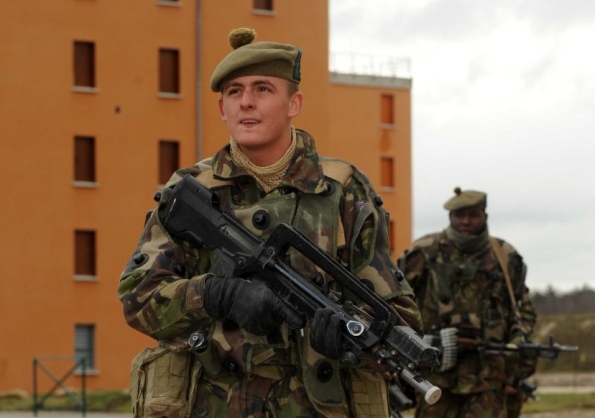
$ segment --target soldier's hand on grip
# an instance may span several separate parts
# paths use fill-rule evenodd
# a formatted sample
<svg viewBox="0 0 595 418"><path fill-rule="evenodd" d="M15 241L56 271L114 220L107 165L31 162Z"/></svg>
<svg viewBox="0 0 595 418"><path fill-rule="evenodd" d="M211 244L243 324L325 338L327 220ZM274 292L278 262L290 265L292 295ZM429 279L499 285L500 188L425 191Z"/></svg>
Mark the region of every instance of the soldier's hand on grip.
<svg viewBox="0 0 595 418"><path fill-rule="evenodd" d="M277 329L285 320L291 328L299 328L303 326L303 320L299 314L280 299L261 281L250 281L239 278L219 277L214 276L207 279L203 296L205 310L212 318L220 320L229 319L236 323L241 328L255 335L266 335Z"/></svg>
<svg viewBox="0 0 595 418"><path fill-rule="evenodd" d="M312 319L310 333L310 344L314 350L327 357L333 359L339 359L341 355L341 337L342 333L340 316L335 313L330 308L319 308Z"/></svg>

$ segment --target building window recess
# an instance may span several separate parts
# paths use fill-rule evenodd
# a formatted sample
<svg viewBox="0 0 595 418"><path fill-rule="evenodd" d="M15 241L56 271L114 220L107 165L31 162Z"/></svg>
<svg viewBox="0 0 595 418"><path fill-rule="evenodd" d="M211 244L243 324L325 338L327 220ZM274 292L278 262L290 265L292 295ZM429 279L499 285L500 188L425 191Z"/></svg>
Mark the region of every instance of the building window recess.
<svg viewBox="0 0 595 418"><path fill-rule="evenodd" d="M181 6L181 2L178 0L157 0L156 2L158 6L166 6L179 7Z"/></svg>
<svg viewBox="0 0 595 418"><path fill-rule="evenodd" d="M391 252L394 251L395 247L395 243L394 234L395 228L394 221L390 219L388 227L389 241L390 248Z"/></svg>
<svg viewBox="0 0 595 418"><path fill-rule="evenodd" d="M275 0L253 0L253 12L256 14L261 14L270 15L274 14L273 1Z"/></svg>
<svg viewBox="0 0 595 418"><path fill-rule="evenodd" d="M159 160L158 177L159 185L165 185L171 177L174 172L179 168L179 144L177 141L165 140L159 140Z"/></svg>
<svg viewBox="0 0 595 418"><path fill-rule="evenodd" d="M95 231L89 230L76 230L74 240L75 238L75 270L74 279L80 281L96 281L98 278L96 274L96 235Z"/></svg>
<svg viewBox="0 0 595 418"><path fill-rule="evenodd" d="M381 157L381 181L380 186L386 189L394 189L394 161L392 157Z"/></svg>
<svg viewBox="0 0 595 418"><path fill-rule="evenodd" d="M74 50L74 83L73 90L79 92L97 92L96 86L95 63L95 45L93 42L75 41L73 46Z"/></svg>
<svg viewBox="0 0 595 418"><path fill-rule="evenodd" d="M392 94L383 94L381 97L381 124L382 128L386 129L390 129L394 128L394 98Z"/></svg>
<svg viewBox="0 0 595 418"><path fill-rule="evenodd" d="M161 48L159 51L159 92L157 96L165 98L180 98L180 79L179 74L180 62L179 51L175 49L167 49Z"/></svg>
<svg viewBox="0 0 595 418"><path fill-rule="evenodd" d="M75 361L76 367L75 372L80 373L82 372L83 361L84 359L84 367L86 372L91 371L95 371L95 325L75 325L75 333L74 337L75 341L74 347Z"/></svg>
<svg viewBox="0 0 595 418"><path fill-rule="evenodd" d="M74 174L73 185L77 187L97 187L96 179L95 150L95 138L88 136L74 136Z"/></svg>

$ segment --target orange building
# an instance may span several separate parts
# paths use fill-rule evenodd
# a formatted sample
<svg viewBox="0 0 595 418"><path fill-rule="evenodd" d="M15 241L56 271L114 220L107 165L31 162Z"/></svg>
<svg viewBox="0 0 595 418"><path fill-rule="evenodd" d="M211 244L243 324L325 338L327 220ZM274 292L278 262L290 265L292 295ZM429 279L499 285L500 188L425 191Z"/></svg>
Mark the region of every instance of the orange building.
<svg viewBox="0 0 595 418"><path fill-rule="evenodd" d="M283 1L273 0L181 1L173 0L66 0L35 2L0 2L0 125L2 129L0 160L0 186L5 195L0 215L0 253L4 267L0 297L0 391L18 388L32 392L33 358L58 378L78 359L86 359L88 390L127 388L130 362L138 351L155 342L126 326L116 292L119 275L136 245L146 211L155 206L152 197L177 167L189 165L216 152L229 139L216 105L218 97L208 89L211 72L222 57L230 51L226 35L235 27L255 27L259 39L297 44L302 50L304 110L294 123L315 135L321 153L350 160L366 172L383 196L393 219L392 231L395 254L408 246L411 236L410 79L330 74L328 52L328 1L319 0ZM40 391L54 386L44 373L37 377ZM78 372L64 383L70 387L80 387Z"/></svg>

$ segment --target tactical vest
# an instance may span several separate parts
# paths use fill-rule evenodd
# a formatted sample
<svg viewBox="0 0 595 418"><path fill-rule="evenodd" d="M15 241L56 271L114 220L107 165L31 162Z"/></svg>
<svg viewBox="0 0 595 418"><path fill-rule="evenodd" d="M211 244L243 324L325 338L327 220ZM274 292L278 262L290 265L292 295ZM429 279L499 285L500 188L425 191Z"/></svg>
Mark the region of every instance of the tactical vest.
<svg viewBox="0 0 595 418"><path fill-rule="evenodd" d="M429 320L432 325L439 328L450 327L458 328L460 337L488 339L496 341L504 341L507 337L507 322L512 314L510 301L503 272L493 252L489 247L483 252L450 259L451 254L440 248L440 235L434 235L431 244L422 249L426 255L427 282L424 286L424 306L433 306L436 310L431 318L424 317L424 321ZM505 246L504 251L513 247ZM457 251L453 254L460 255ZM505 258L508 259L508 251Z"/></svg>
<svg viewBox="0 0 595 418"><path fill-rule="evenodd" d="M240 364L244 372L275 379L282 379L271 365L280 362L288 362L292 364L301 364L303 383L310 399L318 411L325 416L388 417L388 403L387 384L382 376L363 370L341 368L338 361L326 358L310 347L308 326L300 333L296 333L297 341L287 341L274 346L265 341L266 337L257 337L240 330L225 333L219 327L212 331L211 338L231 350L218 353L218 357L231 357ZM257 236L265 240L279 222L293 225L329 254L336 257L338 248L355 243L346 243L339 210L339 206L344 186L354 173L351 165L339 160L328 159L320 156L328 191L318 195L277 188L251 205L236 205L234 201L232 181L213 178L209 159L200 162L199 167L203 170L196 178L205 185L218 193L222 209L231 214ZM326 285L332 280L328 275L294 249L290 249L288 255L291 266L307 277L316 274L321 274ZM363 211L358 216L362 218L356 221L356 229L362 227L364 219L370 216L377 216L375 212ZM283 336L287 337L288 329L285 323L281 328ZM240 346L234 352L234 337ZM347 400L346 389L353 395ZM288 353L289 358L283 358L283 353ZM355 230L354 237L359 235Z"/></svg>

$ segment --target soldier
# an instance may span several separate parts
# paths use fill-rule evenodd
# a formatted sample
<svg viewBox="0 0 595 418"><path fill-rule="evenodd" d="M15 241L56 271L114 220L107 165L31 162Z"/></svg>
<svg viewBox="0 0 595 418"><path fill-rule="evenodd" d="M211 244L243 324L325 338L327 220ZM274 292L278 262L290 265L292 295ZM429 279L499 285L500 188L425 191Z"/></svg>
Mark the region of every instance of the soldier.
<svg viewBox="0 0 595 418"><path fill-rule="evenodd" d="M352 417L389 417L386 372L366 354L356 367L339 363L342 324L332 312L319 308L310 324L305 324L298 312L278 298L259 277L221 277L210 270L216 255L203 248L193 248L186 242L171 239L162 225L165 190L158 207L150 213L137 247L120 278L119 293L128 325L158 340L160 346L145 349L133 361L131 392L135 416L200 417ZM210 86L213 92L220 92L219 109L232 137L213 157L177 171L165 187L173 185L188 173L218 194L220 207L264 240L281 221L295 226L349 269L395 308L400 324L421 331L421 319L411 291L390 256L386 215L380 200L365 175L351 164L318 155L313 136L292 126L292 119L301 112L303 96L299 89L302 51L292 45L269 42L253 42L256 33L245 28L231 32L229 41L234 50L221 61L212 74ZM207 351L189 355L187 338L198 329L207 334ZM293 268L305 273L315 271L313 264L292 249L287 256ZM357 302L357 296L344 292L327 276L323 278L337 295Z"/></svg>
<svg viewBox="0 0 595 418"><path fill-rule="evenodd" d="M520 393L516 385L534 371L536 361L516 356L488 355L472 347L460 345L465 340L519 343L528 337L536 322L536 313L530 300L525 282L526 266L518 252L507 241L489 236L487 222L487 197L485 193L471 190L463 191L457 187L454 196L443 205L449 212L450 225L441 232L427 235L416 240L399 260L399 266L413 289L424 323L425 339L438 343L442 350L441 367L423 376L442 389L442 397L435 405L429 405L417 402L415 418L440 417L506 417L508 402L512 408L508 416L517 417L520 413ZM506 402L507 392L513 400Z"/></svg>

